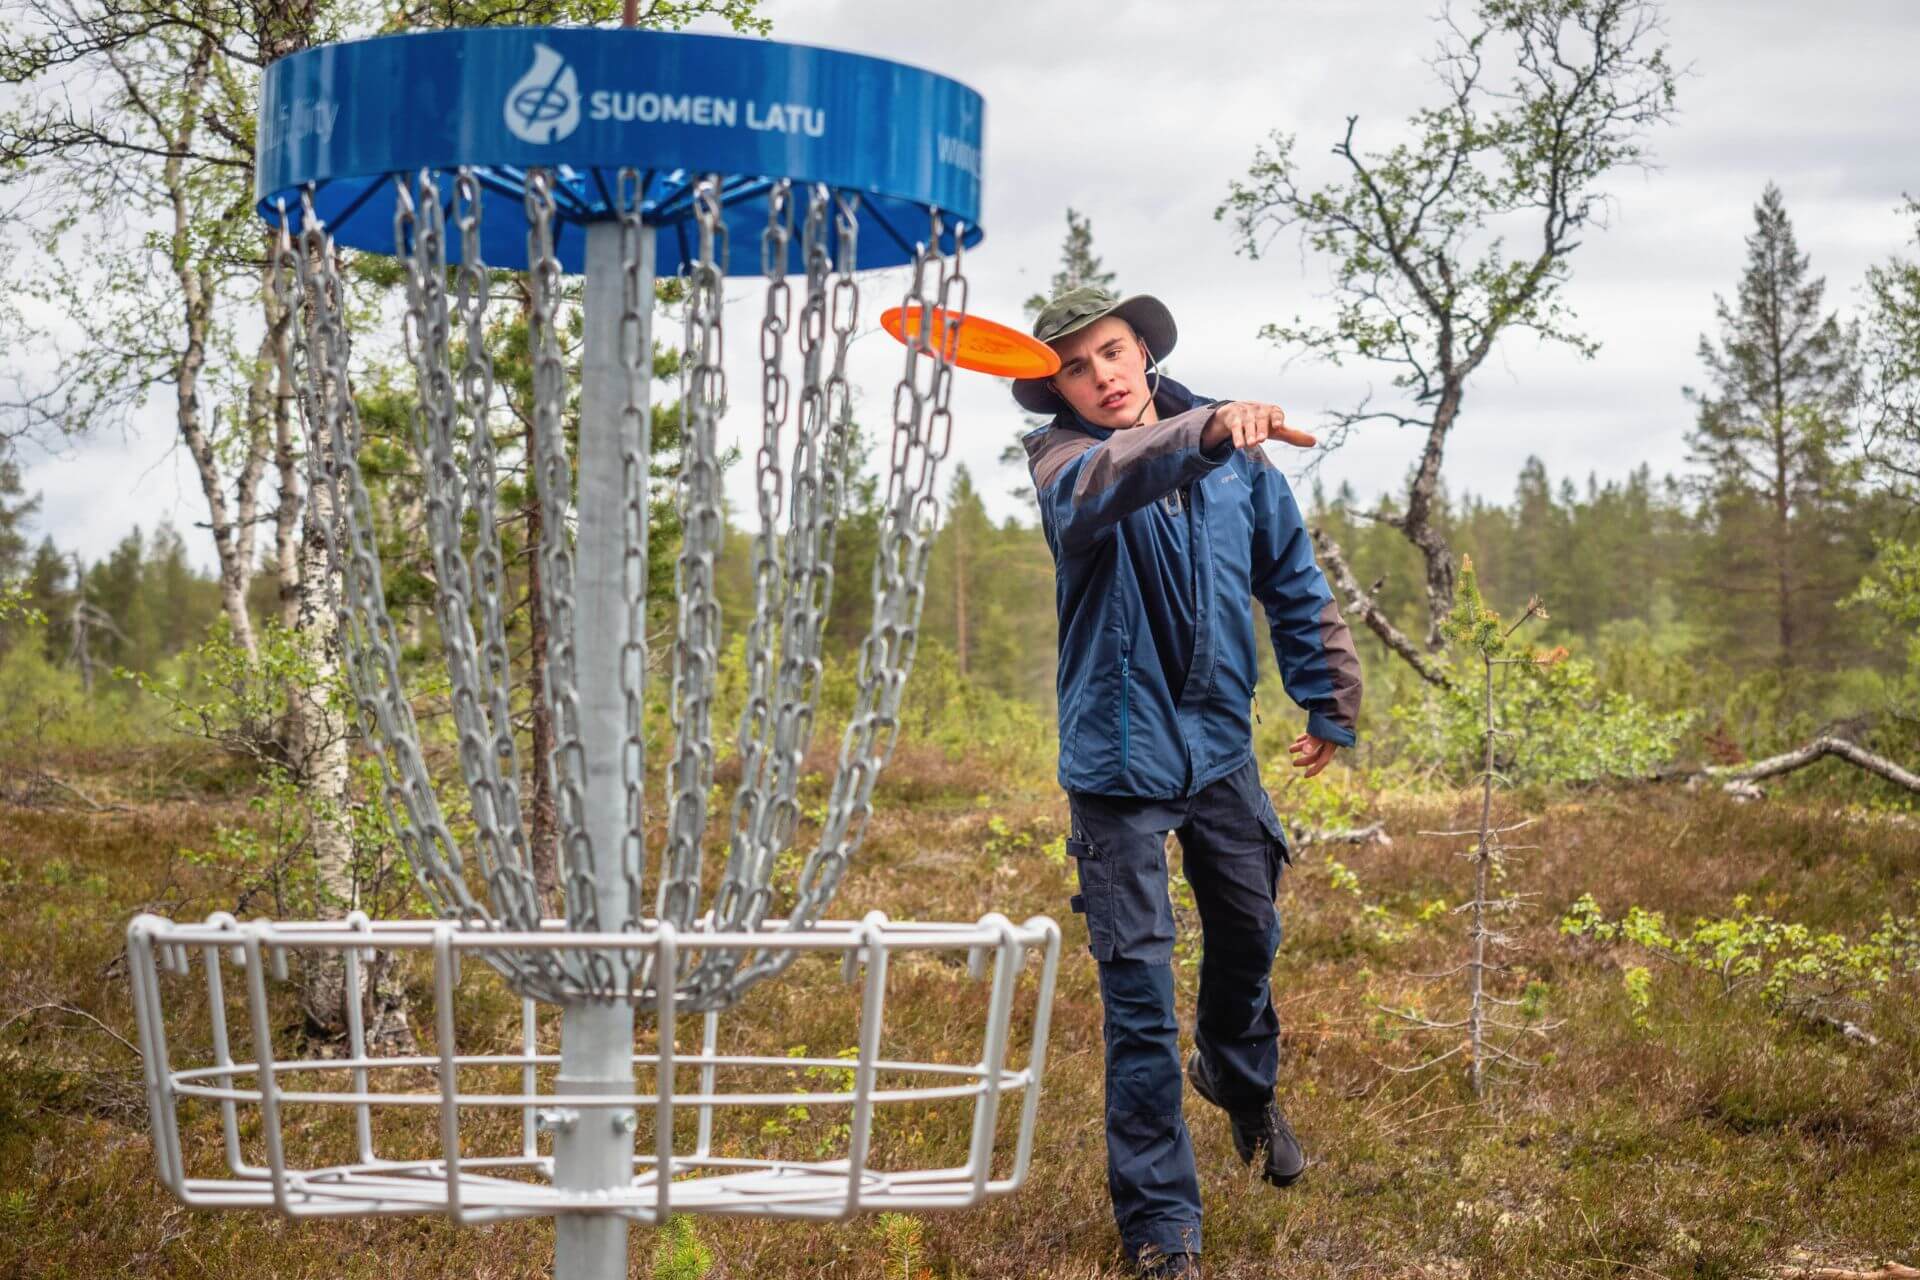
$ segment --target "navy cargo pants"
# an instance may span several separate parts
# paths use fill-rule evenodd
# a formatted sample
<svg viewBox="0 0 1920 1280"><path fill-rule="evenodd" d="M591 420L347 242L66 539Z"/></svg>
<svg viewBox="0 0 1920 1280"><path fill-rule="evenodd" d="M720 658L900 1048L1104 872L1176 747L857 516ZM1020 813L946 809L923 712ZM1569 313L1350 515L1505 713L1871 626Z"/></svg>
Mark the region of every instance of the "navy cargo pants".
<svg viewBox="0 0 1920 1280"><path fill-rule="evenodd" d="M1071 827L1067 848L1076 861L1081 892L1071 905L1086 915L1092 955L1098 963L1106 1053L1106 1131L1109 1189L1122 1242L1129 1258L1150 1244L1165 1253L1201 1252L1201 1207L1194 1156L1182 1112L1182 1072L1171 963L1175 936L1165 852L1165 833L1176 832L1201 921L1202 944L1195 1040L1229 1108L1262 1106L1272 1097L1278 1062L1278 1026L1268 979L1281 934L1275 902L1286 846L1282 827L1252 761L1190 797L1166 800L1070 793Z"/></svg>

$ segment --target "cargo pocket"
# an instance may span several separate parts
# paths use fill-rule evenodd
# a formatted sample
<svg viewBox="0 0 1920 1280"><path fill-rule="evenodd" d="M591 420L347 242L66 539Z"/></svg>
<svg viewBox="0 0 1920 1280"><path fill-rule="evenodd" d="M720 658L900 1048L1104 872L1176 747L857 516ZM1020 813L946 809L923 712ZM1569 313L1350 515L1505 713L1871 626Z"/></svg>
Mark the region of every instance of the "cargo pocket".
<svg viewBox="0 0 1920 1280"><path fill-rule="evenodd" d="M1285 866L1291 864L1291 853L1285 829L1264 787L1256 783L1256 810L1259 822L1267 838L1271 896L1277 896L1280 880Z"/></svg>
<svg viewBox="0 0 1920 1280"><path fill-rule="evenodd" d="M1071 900L1071 909L1086 916L1089 938L1089 950L1096 960L1105 961L1113 959L1114 942L1110 869L1092 842L1081 838L1069 838L1065 848L1075 863L1080 891Z"/></svg>

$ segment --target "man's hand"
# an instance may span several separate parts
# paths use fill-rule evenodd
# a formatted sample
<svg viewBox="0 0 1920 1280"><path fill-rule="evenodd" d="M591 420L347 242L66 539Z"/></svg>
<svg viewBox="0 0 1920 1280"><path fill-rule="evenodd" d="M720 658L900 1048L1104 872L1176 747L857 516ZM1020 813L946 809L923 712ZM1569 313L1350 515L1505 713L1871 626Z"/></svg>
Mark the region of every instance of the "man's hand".
<svg viewBox="0 0 1920 1280"><path fill-rule="evenodd" d="M1217 448L1221 442L1230 439L1235 449L1257 446L1270 439L1302 447L1316 444L1315 436L1286 426L1284 412L1277 406L1252 402L1228 402L1217 407L1203 430L1201 444L1203 448Z"/></svg>
<svg viewBox="0 0 1920 1280"><path fill-rule="evenodd" d="M1303 733L1289 745L1292 767L1305 769L1302 778L1312 778L1324 769L1332 760L1340 744L1319 739L1310 734Z"/></svg>

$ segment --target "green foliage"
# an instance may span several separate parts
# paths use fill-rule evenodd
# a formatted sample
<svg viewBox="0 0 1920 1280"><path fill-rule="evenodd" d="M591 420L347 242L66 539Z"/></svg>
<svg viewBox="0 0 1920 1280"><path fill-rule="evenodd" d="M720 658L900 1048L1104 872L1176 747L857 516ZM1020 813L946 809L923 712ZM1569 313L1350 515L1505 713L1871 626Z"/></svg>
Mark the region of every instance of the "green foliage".
<svg viewBox="0 0 1920 1280"><path fill-rule="evenodd" d="M33 604L27 583L24 579L0 580L0 641L9 649L21 634L45 627L47 620L44 612Z"/></svg>
<svg viewBox="0 0 1920 1280"><path fill-rule="evenodd" d="M1920 919L1884 913L1874 931L1862 940L1753 912L1747 895L1736 896L1733 915L1696 919L1684 931L1670 926L1664 913L1634 906L1618 919L1609 919L1591 894L1585 894L1570 907L1559 924L1562 934L1608 942L1624 942L1718 978L1727 993L1752 986L1768 1008L1794 1011L1838 999L1858 1000L1900 978L1920 971ZM1645 977L1640 979L1642 1012L1651 999ZM1636 984L1628 982L1630 998Z"/></svg>
<svg viewBox="0 0 1920 1280"><path fill-rule="evenodd" d="M1920 261L1895 256L1867 271L1868 304L1862 348L1865 359L1866 456L1874 477L1899 501L1910 504L1920 495ZM1920 199L1908 197L1900 211L1913 220L1912 244L1920 248Z"/></svg>
<svg viewBox="0 0 1920 1280"><path fill-rule="evenodd" d="M89 698L76 671L52 663L38 645L24 642L0 653L0 768L28 768L47 751L122 745L152 738L159 728L151 708L143 703L130 686L118 683L97 687Z"/></svg>
<svg viewBox="0 0 1920 1280"><path fill-rule="evenodd" d="M1650 971L1644 966L1635 965L1626 967L1622 972L1622 984L1629 1011L1629 1020L1636 1029L1645 1030L1649 1027L1649 1015L1652 1003L1652 983Z"/></svg>
<svg viewBox="0 0 1920 1280"><path fill-rule="evenodd" d="M1876 556L1871 570L1851 596L1841 603L1848 606L1866 606L1876 611L1889 626L1910 636L1920 628L1920 542L1875 538Z"/></svg>
<svg viewBox="0 0 1920 1280"><path fill-rule="evenodd" d="M314 707L346 708L350 703L343 676L327 686L297 633L272 622L256 631L257 652L250 655L234 641L222 616L209 630L207 636L168 671L156 676L135 672L123 673L167 710L175 730L211 741L238 755L269 765L302 769L304 762L287 758L286 723L296 699Z"/></svg>
<svg viewBox="0 0 1920 1280"><path fill-rule="evenodd" d="M910 1214L888 1211L877 1215L876 1232L882 1243L884 1257L883 1274L886 1280L922 1280L928 1273L925 1263L924 1227L920 1219Z"/></svg>
<svg viewBox="0 0 1920 1280"><path fill-rule="evenodd" d="M1285 754L1273 756L1266 770L1266 778L1277 783L1274 791L1279 797L1277 808L1284 825L1295 831L1329 831L1354 828L1364 824L1371 802L1358 772L1345 769L1328 770L1313 778L1297 777Z"/></svg>
<svg viewBox="0 0 1920 1280"><path fill-rule="evenodd" d="M1629 694L1601 690L1591 661L1568 658L1548 666L1527 663L1496 678L1496 718L1503 724L1528 726L1525 735L1500 737L1495 746L1495 768L1513 783L1589 783L1612 779L1645 777L1673 760L1676 743L1696 716L1692 711L1657 712ZM1399 767L1426 771L1458 782L1468 779L1481 768L1483 736L1480 710L1469 697L1432 689L1390 709L1396 740L1402 749Z"/></svg>
<svg viewBox="0 0 1920 1280"><path fill-rule="evenodd" d="M1010 772L1050 778L1053 770L1057 728L1050 708L1004 695L961 673L955 656L944 644L922 637L902 700L900 714L902 741L938 747L954 759L969 757L991 759Z"/></svg>
<svg viewBox="0 0 1920 1280"><path fill-rule="evenodd" d="M1443 105L1420 109L1408 120L1402 140L1381 151L1361 151L1352 124L1334 151L1347 161L1340 178L1319 190L1302 191L1293 135L1275 132L1214 214L1233 221L1245 253L1257 257L1279 230L1297 226L1307 247L1332 259L1337 313L1327 325L1296 319L1265 328L1271 341L1337 362L1354 357L1394 368L1394 385L1416 396L1435 385L1450 358L1476 364L1505 328L1525 328L1591 355L1596 346L1575 331L1560 295L1570 275L1569 255L1556 243L1598 215L1604 198L1596 185L1614 171L1648 163L1647 128L1671 116L1676 78L1662 48L1644 48L1651 25L1646 5L1630 0L1481 0L1470 22L1452 25L1433 61ZM1547 243L1510 253L1504 236L1509 215L1547 209ZM1511 78L1504 87L1481 77L1485 58L1510 55Z"/></svg>
<svg viewBox="0 0 1920 1280"><path fill-rule="evenodd" d="M351 762L350 800L342 807L314 789L300 785L286 767L270 766L263 771L260 789L246 801L246 821L217 825L205 847L181 847L182 862L200 869L235 914L257 913L283 919L335 918L356 907L376 918L402 918L418 912L420 905L412 899L414 885L385 809L378 799L381 783L378 762L362 755ZM344 828L351 853L346 887L336 892L322 877L314 849L327 833Z"/></svg>
<svg viewBox="0 0 1920 1280"><path fill-rule="evenodd" d="M1455 606L1442 630L1455 644L1494 665L1494 720L1505 730L1495 737L1494 770L1512 783L1589 783L1611 778L1644 777L1672 760L1677 741L1695 717L1693 711L1658 712L1628 693L1602 688L1592 661L1568 656L1563 646L1545 652L1517 644L1479 592L1478 575L1467 558L1457 584ZM1460 675L1452 692L1425 685L1389 711L1400 752L1400 766L1464 783L1484 767L1485 711L1481 693ZM1544 615L1535 603L1529 613Z"/></svg>
<svg viewBox="0 0 1920 1280"><path fill-rule="evenodd" d="M652 1274L653 1280L703 1280L712 1270L714 1263L711 1251L700 1238L695 1218L685 1214L676 1214L668 1217L659 1229L654 1249Z"/></svg>

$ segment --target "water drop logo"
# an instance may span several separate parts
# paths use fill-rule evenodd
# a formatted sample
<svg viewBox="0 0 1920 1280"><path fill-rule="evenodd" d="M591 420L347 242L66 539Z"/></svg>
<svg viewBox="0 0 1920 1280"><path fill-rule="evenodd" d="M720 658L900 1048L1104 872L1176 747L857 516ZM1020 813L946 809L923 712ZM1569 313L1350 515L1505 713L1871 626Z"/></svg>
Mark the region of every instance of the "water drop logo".
<svg viewBox="0 0 1920 1280"><path fill-rule="evenodd" d="M544 44L536 44L532 66L508 91L504 105L504 118L507 128L515 137L530 143L552 143L566 138L577 128L581 118L581 105L577 74L558 53Z"/></svg>

